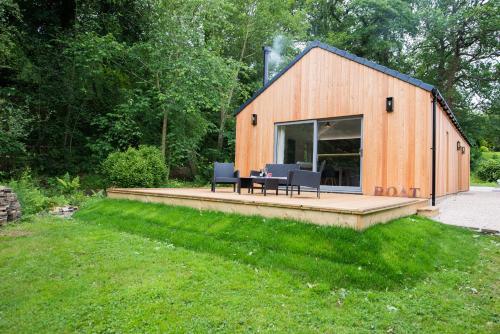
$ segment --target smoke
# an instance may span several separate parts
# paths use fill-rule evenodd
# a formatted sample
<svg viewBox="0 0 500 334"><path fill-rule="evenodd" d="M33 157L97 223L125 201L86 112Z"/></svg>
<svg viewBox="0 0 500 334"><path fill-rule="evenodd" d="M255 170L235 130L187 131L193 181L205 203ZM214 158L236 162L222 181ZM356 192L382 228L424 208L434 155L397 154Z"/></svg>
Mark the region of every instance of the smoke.
<svg viewBox="0 0 500 334"><path fill-rule="evenodd" d="M269 63L271 78L278 70L278 69L283 62L284 60L283 53L285 46L286 42L286 38L282 35L277 35L277 36L273 38L273 42L269 56Z"/></svg>

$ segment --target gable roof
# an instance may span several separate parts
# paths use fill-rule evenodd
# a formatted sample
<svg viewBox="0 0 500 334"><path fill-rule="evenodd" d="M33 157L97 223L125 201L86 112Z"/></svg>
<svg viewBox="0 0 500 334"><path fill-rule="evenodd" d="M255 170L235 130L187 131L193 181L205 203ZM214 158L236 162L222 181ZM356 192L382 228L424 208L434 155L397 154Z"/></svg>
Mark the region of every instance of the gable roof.
<svg viewBox="0 0 500 334"><path fill-rule="evenodd" d="M366 59L318 41L315 41L311 43L301 52L284 68L279 72L262 87L255 92L252 97L245 102L235 111L235 115L239 114L247 106L291 68L310 51L315 48L319 48L368 67L396 78L405 82L423 89L433 94L454 125L469 145L471 144L444 98L437 88L432 85L410 76L399 72Z"/></svg>

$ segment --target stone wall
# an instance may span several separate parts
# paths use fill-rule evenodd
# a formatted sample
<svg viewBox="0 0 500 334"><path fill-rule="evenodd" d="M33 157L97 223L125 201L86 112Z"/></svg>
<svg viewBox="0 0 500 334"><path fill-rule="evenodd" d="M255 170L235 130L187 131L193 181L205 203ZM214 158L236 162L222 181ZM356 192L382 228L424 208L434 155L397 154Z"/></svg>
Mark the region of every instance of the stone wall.
<svg viewBox="0 0 500 334"><path fill-rule="evenodd" d="M0 226L8 222L8 221L12 221L17 219L21 217L21 209L20 204L15 193L9 188L0 186Z"/></svg>

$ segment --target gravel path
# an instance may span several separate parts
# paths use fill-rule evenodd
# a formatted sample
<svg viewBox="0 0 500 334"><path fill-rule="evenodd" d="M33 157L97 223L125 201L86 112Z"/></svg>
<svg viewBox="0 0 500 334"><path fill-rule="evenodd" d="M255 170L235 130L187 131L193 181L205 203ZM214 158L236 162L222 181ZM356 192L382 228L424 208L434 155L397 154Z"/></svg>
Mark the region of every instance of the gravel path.
<svg viewBox="0 0 500 334"><path fill-rule="evenodd" d="M475 228L483 230L496 231L500 231L500 188L484 187L471 187L469 192L461 193L450 196L438 202L440 213L435 219L446 224Z"/></svg>

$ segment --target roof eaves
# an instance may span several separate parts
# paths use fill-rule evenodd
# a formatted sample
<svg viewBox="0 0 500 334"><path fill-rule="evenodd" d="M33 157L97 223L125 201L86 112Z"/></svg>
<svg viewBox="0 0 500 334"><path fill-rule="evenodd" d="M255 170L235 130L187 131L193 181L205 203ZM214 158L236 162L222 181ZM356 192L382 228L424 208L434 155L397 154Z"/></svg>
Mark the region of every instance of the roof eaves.
<svg viewBox="0 0 500 334"><path fill-rule="evenodd" d="M472 145L470 141L465 133L461 127L456 117L449 106L441 93L438 89L433 87L433 91L435 91L436 97L439 103L450 119L456 128L465 140L471 147Z"/></svg>

